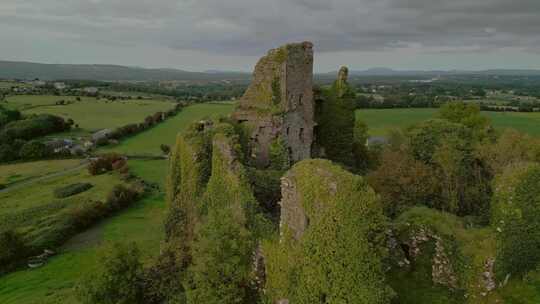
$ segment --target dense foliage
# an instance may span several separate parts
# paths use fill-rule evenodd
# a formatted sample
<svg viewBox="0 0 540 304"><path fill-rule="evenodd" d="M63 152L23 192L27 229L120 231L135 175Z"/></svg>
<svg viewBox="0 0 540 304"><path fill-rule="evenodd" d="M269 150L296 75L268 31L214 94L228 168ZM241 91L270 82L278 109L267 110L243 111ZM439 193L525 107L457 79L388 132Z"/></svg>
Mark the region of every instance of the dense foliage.
<svg viewBox="0 0 540 304"><path fill-rule="evenodd" d="M61 132L70 129L71 123L66 122L63 118L47 114L43 114L29 117L24 119L19 119L21 114L15 114L11 111L3 111L0 107L0 121L4 112L13 114L6 114L10 121L4 125L0 125L0 163L22 159L27 160L40 159L52 156L52 151L41 142L33 139L42 136L57 132Z"/></svg>
<svg viewBox="0 0 540 304"><path fill-rule="evenodd" d="M61 132L67 130L71 127L63 118L47 114L41 114L26 119L13 121L5 125L3 129L0 130L0 143L8 143L13 140L18 139L27 140L57 132Z"/></svg>
<svg viewBox="0 0 540 304"><path fill-rule="evenodd" d="M0 231L0 274L2 274L13 269L25 258L28 253L29 249L25 244L23 240L21 235L11 230L5 231Z"/></svg>
<svg viewBox="0 0 540 304"><path fill-rule="evenodd" d="M81 193L90 189L94 186L93 185L89 183L76 183L74 184L73 184L58 188L54 190L54 196L57 198L63 198L75 195Z"/></svg>
<svg viewBox="0 0 540 304"><path fill-rule="evenodd" d="M492 205L492 225L497 232L497 272L502 279L508 274L515 274L522 275L535 268L540 262L540 168L537 164L533 165L526 165L522 164L514 167L508 167L502 175L497 178L496 189Z"/></svg>
<svg viewBox="0 0 540 304"><path fill-rule="evenodd" d="M352 158L354 133L354 124L355 120L354 111L355 106L354 103L355 91L346 83L338 80L329 88L322 88L319 98L316 105L316 114L315 118L318 125L316 135L317 144L321 147L321 156L340 163L350 166L354 165Z"/></svg>
<svg viewBox="0 0 540 304"><path fill-rule="evenodd" d="M125 163L125 159L120 155L113 153L105 154L91 160L87 167L89 174L94 175L102 174L106 172L111 171L116 168L122 168Z"/></svg>
<svg viewBox="0 0 540 304"><path fill-rule="evenodd" d="M78 297L81 302L87 304L101 303L106 304L114 304L143 303L143 297L142 280L143 268L140 250L133 244L128 245L120 243L114 245L100 257L100 271L86 277L82 283L78 285L77 290Z"/></svg>
<svg viewBox="0 0 540 304"><path fill-rule="evenodd" d="M449 119L434 119L419 123L410 127L406 130L401 144L394 144L385 148L381 155L381 165L369 175L372 184L384 197L391 215L404 206L422 204L442 210L461 215L473 215L487 218L489 207L489 200L491 193L491 180L492 172L476 151L482 141L489 141L491 137L479 135L485 133L487 122L480 118L477 109L458 107L443 107L440 116ZM462 117L459 113L470 110L472 113L466 115L465 122L475 122L468 125L457 122L455 117Z"/></svg>
<svg viewBox="0 0 540 304"><path fill-rule="evenodd" d="M269 244L267 249L269 254L267 277L267 289L273 299L287 298L294 303L389 303L393 293L385 284L382 262L385 218L382 214L382 209L375 193L362 178L353 175L327 161L319 160L306 160L295 165L287 175L291 182L295 184L301 196L300 204L306 212L309 225L300 240L293 240L289 234L284 233L284 240ZM339 185L337 190L331 185Z"/></svg>
<svg viewBox="0 0 540 304"><path fill-rule="evenodd" d="M7 109L0 105L0 129L9 123L13 121L15 121L21 119L21 114L19 111L15 110L11 110Z"/></svg>

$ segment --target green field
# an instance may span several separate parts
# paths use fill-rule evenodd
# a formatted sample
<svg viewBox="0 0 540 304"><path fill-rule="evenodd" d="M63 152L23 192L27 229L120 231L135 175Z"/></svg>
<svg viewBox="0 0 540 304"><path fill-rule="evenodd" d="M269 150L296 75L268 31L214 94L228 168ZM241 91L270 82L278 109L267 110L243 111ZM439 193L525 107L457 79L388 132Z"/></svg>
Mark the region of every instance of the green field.
<svg viewBox="0 0 540 304"><path fill-rule="evenodd" d="M165 144L170 146L174 145L177 133L184 129L192 122L208 117L214 117L222 115L227 115L232 112L234 106L231 104L197 104L185 108L178 114L174 117L170 118L154 127L144 132L124 140L118 145L102 149L103 152L116 152L129 155L161 155L160 145Z"/></svg>
<svg viewBox="0 0 540 304"><path fill-rule="evenodd" d="M0 184L8 185L30 179L50 174L56 172L76 167L81 163L81 159L67 159L65 160L52 160L38 161L14 164L0 166Z"/></svg>
<svg viewBox="0 0 540 304"><path fill-rule="evenodd" d="M0 192L0 229L13 229L23 234L27 243L38 248L54 243L59 231L63 231L67 214L81 204L89 200L104 200L115 184L123 183L116 174L112 173L92 176L83 168L67 171L60 175L41 179ZM55 189L69 185L75 183L89 183L94 186L85 192L65 198L55 198L53 193Z"/></svg>
<svg viewBox="0 0 540 304"><path fill-rule="evenodd" d="M437 109L365 109L356 111L357 118L362 120L368 125L370 135L375 136L386 136L391 129L406 127L421 121L436 117ZM513 128L521 132L536 136L540 136L540 113L492 112L481 112L486 116L490 118L493 125L498 131L506 128Z"/></svg>
<svg viewBox="0 0 540 304"><path fill-rule="evenodd" d="M150 195L139 201L125 211L100 223L91 229L78 235L65 244L61 254L51 259L49 263L42 267L34 270L23 270L15 272L0 278L0 304L42 304L65 303L78 303L75 298L73 287L80 280L81 276L92 271L97 265L97 252L105 246L109 246L112 242L136 242L145 257L149 259L159 253L159 246L163 236L163 225L165 205L163 192L159 192ZM130 161L129 166L134 173L145 179L160 184L162 189L167 169L167 162L163 160L157 161Z"/></svg>
<svg viewBox="0 0 540 304"><path fill-rule="evenodd" d="M76 96L65 96L43 95L16 95L14 96L10 96L6 98L8 107L19 110L23 111L26 109L43 106L55 105L55 102L62 100L67 101L76 101ZM92 98L81 97L81 100L91 100Z"/></svg>
<svg viewBox="0 0 540 304"><path fill-rule="evenodd" d="M76 101L74 96L30 96L20 95L7 98L11 108L17 108L22 110L24 114L51 114L73 119L80 128L86 131L95 131L106 128L113 128L132 123L139 123L144 121L144 118L157 112L169 110L173 108L173 104L169 101L157 100L145 100L107 101L103 99L98 100L90 97L82 97L80 102ZM55 105L55 102L60 100L74 101L74 103L66 105Z"/></svg>
<svg viewBox="0 0 540 304"><path fill-rule="evenodd" d="M25 83L21 83L13 81L0 81L0 89L9 89L13 87L30 87L30 85Z"/></svg>
<svg viewBox="0 0 540 304"><path fill-rule="evenodd" d="M113 242L136 242L146 257L151 257L159 254L159 245L164 235L163 226L165 211L164 194L162 190L149 195L121 213L100 223L96 226L74 237L63 246L61 254L51 259L49 263L41 268L34 270L21 270L0 278L0 303L6 304L23 303L35 304L70 303L77 303L73 288L80 279L81 275L92 271L97 266L96 253ZM162 143L173 145L177 134L190 123L208 116L216 116L231 113L233 105L206 105L200 104L185 108L181 113L159 125L124 141L112 149L123 153L146 154L161 154L159 147ZM168 161L162 160L147 161L141 160L129 160L129 166L132 172L146 180L156 183L163 189L168 165ZM44 197L55 186L47 185L40 185ZM111 186L115 183L110 181Z"/></svg>

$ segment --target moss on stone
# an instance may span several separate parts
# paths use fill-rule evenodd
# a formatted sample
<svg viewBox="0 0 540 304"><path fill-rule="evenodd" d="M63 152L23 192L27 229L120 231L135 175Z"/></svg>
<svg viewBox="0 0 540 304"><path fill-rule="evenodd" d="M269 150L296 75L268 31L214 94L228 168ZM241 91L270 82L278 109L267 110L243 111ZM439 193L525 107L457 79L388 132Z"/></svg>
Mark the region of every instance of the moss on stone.
<svg viewBox="0 0 540 304"><path fill-rule="evenodd" d="M492 225L497 233L497 262L496 267L499 278L503 279L507 275L522 275L536 268L540 263L540 164L522 164L512 167L508 167L504 173L496 179L495 192L492 203Z"/></svg>
<svg viewBox="0 0 540 304"><path fill-rule="evenodd" d="M270 156L270 164L269 168L273 170L287 170L290 166L290 161L286 144L285 140L281 137L278 137L271 142L269 150Z"/></svg>
<svg viewBox="0 0 540 304"><path fill-rule="evenodd" d="M246 170L239 158L241 155L241 148L236 134L229 134L218 132L213 136L212 172L203 197L202 204L201 214L206 214L210 209L230 207L238 208L238 212L243 214L250 230L255 231L255 236L261 236L268 233L270 224L260 212L259 205L254 196L253 192L246 174Z"/></svg>
<svg viewBox="0 0 540 304"><path fill-rule="evenodd" d="M400 215L393 224L393 236L396 238L389 261L390 270L388 274L389 281L400 297L400 303L409 304L426 303L496 303L501 300L500 296L496 291L490 290L489 284L486 280L485 273L491 273L492 269L487 266L495 258L495 240L493 231L488 228L475 228L467 227L463 219L452 214L423 207L414 207Z"/></svg>
<svg viewBox="0 0 540 304"><path fill-rule="evenodd" d="M277 49L275 55L273 59L277 62L276 63L280 64L284 63L287 59L289 51L288 48L290 47L287 45L285 46L283 46Z"/></svg>
<svg viewBox="0 0 540 304"><path fill-rule="evenodd" d="M198 214L197 210L201 195L209 178L211 167L210 158L211 148L210 135L207 130L201 130L200 125L193 124L184 134L178 135L176 145L172 151L169 172L167 179L167 199L168 209L165 227L166 239L168 246L174 253L180 265L186 266L189 262L191 258L191 251L190 247L194 236L194 226L198 218Z"/></svg>
<svg viewBox="0 0 540 304"><path fill-rule="evenodd" d="M385 221L377 196L361 177L352 174L326 160L305 160L293 166L285 178L296 185L301 200L300 204L304 208L309 224L303 236L298 242L285 235L282 244L275 245L273 252L278 249L291 255L280 256L269 263L267 276L269 292L278 297L286 297L293 303L313 303L317 302L332 303L388 303L393 293L385 283L381 259L384 254L382 233ZM282 223L282 232L288 230L286 223Z"/></svg>

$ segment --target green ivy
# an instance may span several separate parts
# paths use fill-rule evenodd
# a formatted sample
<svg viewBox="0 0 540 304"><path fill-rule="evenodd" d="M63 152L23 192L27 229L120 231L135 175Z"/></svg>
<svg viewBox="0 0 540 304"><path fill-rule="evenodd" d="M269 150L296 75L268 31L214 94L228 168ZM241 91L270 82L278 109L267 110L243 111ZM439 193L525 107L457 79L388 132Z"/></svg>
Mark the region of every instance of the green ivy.
<svg viewBox="0 0 540 304"><path fill-rule="evenodd" d="M355 92L349 85L345 83L338 85L338 80L331 87L322 89L322 101L318 104L320 108L316 110L316 121L319 127L319 131L317 137L317 142L324 150L325 158L335 161L348 166L354 166L353 153L355 114L355 106L354 102L355 98Z"/></svg>
<svg viewBox="0 0 540 304"><path fill-rule="evenodd" d="M280 244L268 245L271 252L282 251L280 255L270 258L267 270L268 292L278 297L286 297L293 303L389 303L393 293L385 282L382 264L384 254L382 233L385 221L378 198L361 177L352 174L326 160L305 160L295 165L286 176L296 185L301 199L300 204L304 209L309 220L309 226L300 240L296 241L287 236L287 227L282 227L286 233Z"/></svg>
<svg viewBox="0 0 540 304"><path fill-rule="evenodd" d="M536 164L530 164L508 168L502 175L497 178L492 205L492 225L497 232L497 261L496 268L498 276L503 279L508 274L522 275L536 268L540 261L540 166Z"/></svg>
<svg viewBox="0 0 540 304"><path fill-rule="evenodd" d="M286 144L282 137L278 137L272 141L269 148L270 160L270 169L275 170L287 170L290 166L290 161Z"/></svg>

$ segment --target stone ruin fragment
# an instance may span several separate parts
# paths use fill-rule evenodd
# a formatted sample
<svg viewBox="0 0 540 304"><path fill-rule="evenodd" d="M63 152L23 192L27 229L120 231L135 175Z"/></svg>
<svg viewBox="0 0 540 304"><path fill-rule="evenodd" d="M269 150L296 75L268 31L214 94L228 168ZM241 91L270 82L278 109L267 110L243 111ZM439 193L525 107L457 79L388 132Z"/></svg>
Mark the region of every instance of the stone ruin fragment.
<svg viewBox="0 0 540 304"><path fill-rule="evenodd" d="M233 115L233 119L242 124L247 131L250 140L249 147L252 160L255 165L260 168L267 168L270 164L270 148L273 143L280 140L286 149L286 156L291 164L311 156L311 147L313 142L314 114L313 89L313 45L309 42L304 42L286 45L269 51L267 55L260 59L255 68L252 82L246 92Z"/></svg>

